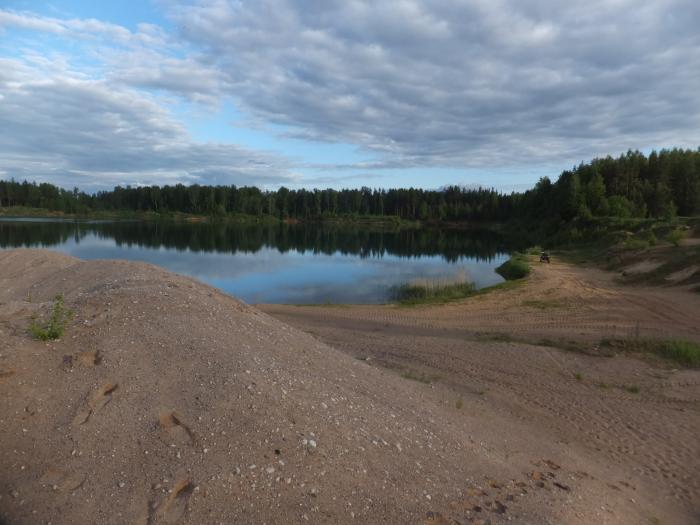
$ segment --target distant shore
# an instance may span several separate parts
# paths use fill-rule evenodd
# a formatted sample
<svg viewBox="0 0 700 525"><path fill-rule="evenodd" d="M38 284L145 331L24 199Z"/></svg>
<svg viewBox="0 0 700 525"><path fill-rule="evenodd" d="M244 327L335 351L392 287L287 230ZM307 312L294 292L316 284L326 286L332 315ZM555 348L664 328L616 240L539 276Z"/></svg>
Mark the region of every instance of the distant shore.
<svg viewBox="0 0 700 525"><path fill-rule="evenodd" d="M117 210L93 210L83 213L72 213L39 208L13 206L11 207L0 207L0 217L55 218L81 220L133 220L156 221L160 220L194 222L229 222L275 224L281 223L288 224L320 223L339 224L350 224L395 227L417 227L440 224L456 227L466 225L461 223L446 223L426 222L407 220L394 216L341 216L303 219L295 218L282 218L272 215L225 214L221 215L195 214L176 212L165 212Z"/></svg>

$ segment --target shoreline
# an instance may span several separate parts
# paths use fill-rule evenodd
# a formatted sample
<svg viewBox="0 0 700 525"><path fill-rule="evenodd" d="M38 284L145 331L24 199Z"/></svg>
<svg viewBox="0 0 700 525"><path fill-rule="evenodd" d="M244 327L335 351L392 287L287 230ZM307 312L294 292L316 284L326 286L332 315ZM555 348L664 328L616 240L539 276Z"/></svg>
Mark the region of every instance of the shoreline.
<svg viewBox="0 0 700 525"><path fill-rule="evenodd" d="M452 225L456 228L461 227L479 227L479 224L468 225L456 223L460 226L455 226L451 223L422 223L418 221L411 221L392 216L380 217L371 216L314 218L315 219L281 218L270 215L251 215L227 214L222 216L202 214L193 214L178 212L168 212L164 213L132 211L92 211L85 213L70 213L36 208L14 207L0 207L0 218L24 218L71 219L77 221L104 220L129 220L218 223L247 223L296 225L311 224L329 224L413 228L431 226L445 226Z"/></svg>

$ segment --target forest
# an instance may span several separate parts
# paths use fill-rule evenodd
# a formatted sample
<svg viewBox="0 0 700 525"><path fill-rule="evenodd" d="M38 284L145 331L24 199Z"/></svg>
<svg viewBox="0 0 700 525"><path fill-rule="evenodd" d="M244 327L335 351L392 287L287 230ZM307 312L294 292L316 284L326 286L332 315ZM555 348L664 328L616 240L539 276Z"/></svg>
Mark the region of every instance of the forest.
<svg viewBox="0 0 700 525"><path fill-rule="evenodd" d="M265 191L252 187L190 185L120 187L92 194L77 189L67 190L48 183L0 181L0 207L22 206L67 213L85 214L98 211L128 211L167 214L176 212L212 216L242 215L306 221L343 217L397 217L401 219L426 221L487 222L526 219L538 221L569 221L575 218L610 217L667 218L700 215L700 148L696 150L675 149L654 151L647 156L638 151L630 151L618 157L598 158L563 172L554 182L545 176L533 188L524 192L504 193L484 188L470 189L454 186L438 190L409 189L304 189L292 190L282 187L275 191Z"/></svg>

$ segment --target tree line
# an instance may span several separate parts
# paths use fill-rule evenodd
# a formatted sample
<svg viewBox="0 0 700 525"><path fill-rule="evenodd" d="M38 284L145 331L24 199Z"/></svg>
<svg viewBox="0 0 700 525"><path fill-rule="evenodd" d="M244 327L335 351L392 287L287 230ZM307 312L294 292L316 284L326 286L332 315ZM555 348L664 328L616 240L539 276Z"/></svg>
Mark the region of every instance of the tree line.
<svg viewBox="0 0 700 525"><path fill-rule="evenodd" d="M598 158L565 171L553 182L545 176L531 189L521 193L505 193L483 188L470 189L454 186L439 190L409 189L359 189L291 190L283 187L275 191L264 191L255 187L183 185L120 187L91 194L74 189L66 190L48 183L0 181L0 207L25 206L69 213L88 213L92 211L144 211L160 213L177 212L218 216L237 214L259 217L272 216L281 219L311 220L355 216L396 217L409 220L436 221L505 221L513 219L556 220L567 221L577 217L588 218L599 216L632 217L657 217L690 216L700 214L700 150L671 149L652 152L647 156L638 151L630 151L618 157Z"/></svg>

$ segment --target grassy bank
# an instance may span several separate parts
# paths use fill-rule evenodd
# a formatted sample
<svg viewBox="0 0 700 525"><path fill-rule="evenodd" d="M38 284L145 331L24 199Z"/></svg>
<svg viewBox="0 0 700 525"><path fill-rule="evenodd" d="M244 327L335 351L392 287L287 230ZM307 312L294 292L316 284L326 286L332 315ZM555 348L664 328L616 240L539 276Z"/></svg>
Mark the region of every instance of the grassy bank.
<svg viewBox="0 0 700 525"><path fill-rule="evenodd" d="M625 284L672 285L697 285L700 281L700 271L696 268L700 257L700 246L695 239L700 238L700 218L676 218L669 220L647 219L635 219L599 221L599 237L595 240L568 245L555 251L557 257L574 264L590 264L609 271L618 272L618 282Z"/></svg>
<svg viewBox="0 0 700 525"><path fill-rule="evenodd" d="M610 217L587 221L573 221L556 234L547 238L547 246L563 251L580 261L594 261L611 250L620 253L632 253L657 247L672 246L677 247L682 244L683 238L700 236L700 217L679 217L671 219L645 219L635 218L623 219Z"/></svg>
<svg viewBox="0 0 700 525"><path fill-rule="evenodd" d="M530 271L531 271L528 256L520 253L514 253L508 261L496 268L496 272L508 281L521 279L529 275Z"/></svg>
<svg viewBox="0 0 700 525"><path fill-rule="evenodd" d="M438 281L426 281L422 282L407 283L394 287L391 291L391 297L393 301L403 305L409 305L439 303L449 302L465 298L474 294L476 290L473 283L465 281L446 283Z"/></svg>

